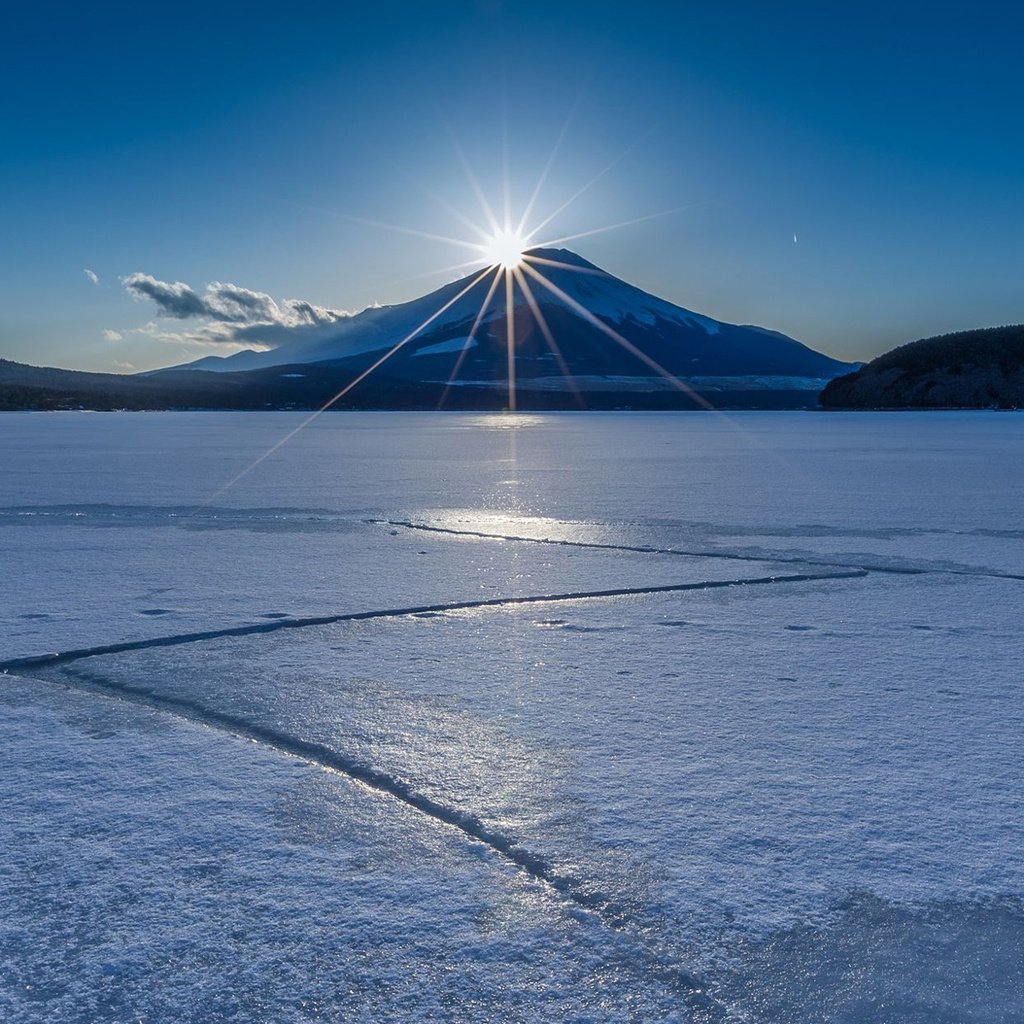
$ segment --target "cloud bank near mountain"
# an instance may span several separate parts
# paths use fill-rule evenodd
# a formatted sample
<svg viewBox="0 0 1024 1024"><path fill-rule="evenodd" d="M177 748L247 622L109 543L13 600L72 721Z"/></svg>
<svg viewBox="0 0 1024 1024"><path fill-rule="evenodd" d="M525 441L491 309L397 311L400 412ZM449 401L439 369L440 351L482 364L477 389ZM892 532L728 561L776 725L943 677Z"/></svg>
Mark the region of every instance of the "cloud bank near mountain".
<svg viewBox="0 0 1024 1024"><path fill-rule="evenodd" d="M203 322L190 330L172 330L154 321L135 331L172 344L233 348L278 348L295 341L328 336L335 325L353 316L351 312L323 307L301 299L285 299L279 302L266 293L255 291L236 284L213 281L200 293L184 282L167 282L138 271L121 279L124 287L134 299L154 303L159 318L166 320L194 320Z"/></svg>

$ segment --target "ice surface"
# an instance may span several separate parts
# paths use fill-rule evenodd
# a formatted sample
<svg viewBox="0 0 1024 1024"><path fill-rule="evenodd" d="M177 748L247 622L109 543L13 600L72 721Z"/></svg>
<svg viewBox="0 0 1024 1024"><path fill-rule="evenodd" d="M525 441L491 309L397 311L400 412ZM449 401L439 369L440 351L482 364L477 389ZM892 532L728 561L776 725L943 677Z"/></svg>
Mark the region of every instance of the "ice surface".
<svg viewBox="0 0 1024 1024"><path fill-rule="evenodd" d="M4 855L0 865L0 1018L9 1024L40 1021L345 1021L615 1019L607 1008L632 1004L642 1016L672 1018L681 992L646 976L592 920L567 917L546 893L476 846L312 766L154 714L11 678L0 691L0 719Z"/></svg>
<svg viewBox="0 0 1024 1024"><path fill-rule="evenodd" d="M0 1015L6 1020L487 1020L1012 1021L1024 1018L1023 588L1024 420L1007 414L837 416L778 414L497 416L327 415L226 492L215 492L298 421L282 415L4 416L0 550L7 576L0 601L4 659L141 639L141 649L68 660L0 680L4 877L0 892ZM444 610L454 603L607 590L636 590L619 596ZM422 606L438 610L283 629L288 619ZM187 642L180 634L249 624L273 631ZM657 586L723 584L746 578L762 583L662 593Z"/></svg>
<svg viewBox="0 0 1024 1024"><path fill-rule="evenodd" d="M735 946L807 924L825 928L854 893L926 908L970 898L971 905L989 905L1019 891L1023 870L1019 762L1024 671L1014 605L998 599L1013 582L974 581L965 614L963 585L890 576L885 578L649 598L542 609L474 612L340 626L233 641L93 659L66 669L72 680L134 687L185 702L199 716L218 711L339 751L455 811L472 814L547 862L586 899L610 894L612 919L632 933L657 933L659 956L703 970L724 985ZM981 678L969 678L981 657L989 667Z"/></svg>

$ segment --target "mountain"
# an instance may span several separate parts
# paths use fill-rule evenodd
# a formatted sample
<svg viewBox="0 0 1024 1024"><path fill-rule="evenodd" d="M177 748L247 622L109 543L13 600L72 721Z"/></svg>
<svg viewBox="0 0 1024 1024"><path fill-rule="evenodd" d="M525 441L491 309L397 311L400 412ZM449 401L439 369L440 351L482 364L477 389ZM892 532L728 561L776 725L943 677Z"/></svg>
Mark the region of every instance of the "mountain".
<svg viewBox="0 0 1024 1024"><path fill-rule="evenodd" d="M821 393L820 400L824 407L834 409L911 408L1024 408L1024 324L959 332L920 340L896 348L876 358L855 372L832 380Z"/></svg>
<svg viewBox="0 0 1024 1024"><path fill-rule="evenodd" d="M469 276L407 303L370 308L306 339L267 351L247 350L228 357L208 357L186 365L130 376L78 373L9 363L0 368L0 408L318 408L346 390L339 408L500 409L509 403L509 324L511 319L517 408L580 408L787 408L813 406L826 381L853 368L773 330L724 323L667 302L618 279L566 249L534 249L528 264L543 281L526 271L527 292L517 280L507 289L496 268Z"/></svg>
<svg viewBox="0 0 1024 1024"><path fill-rule="evenodd" d="M651 363L706 390L819 390L825 381L852 368L779 333L757 327L726 324L667 302L612 276L576 254L563 249L533 249L530 265L552 285L550 290L528 273L525 277L533 299L558 348L553 352L528 296L518 283L512 288L516 377L521 389L552 391L584 390L657 391L672 387ZM447 382L456 362L461 362L454 387L507 388L507 302L504 284L495 290L472 340L468 337L488 292L493 277L489 274L473 284L473 274L421 298L399 305L370 308L333 327L330 335L263 352L245 351L227 358L209 357L183 367L222 372L287 365L328 363L358 372L426 322L426 326L387 361L381 372L389 377L426 383ZM625 339L629 346L620 345L593 318ZM575 380L566 382L566 369Z"/></svg>

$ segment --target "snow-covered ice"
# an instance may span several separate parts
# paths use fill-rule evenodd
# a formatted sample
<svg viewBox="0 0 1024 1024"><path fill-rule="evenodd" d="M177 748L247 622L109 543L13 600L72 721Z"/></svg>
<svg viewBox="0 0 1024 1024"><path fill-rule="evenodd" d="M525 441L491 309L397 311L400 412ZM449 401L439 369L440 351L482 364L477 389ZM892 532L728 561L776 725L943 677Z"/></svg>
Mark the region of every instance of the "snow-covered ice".
<svg viewBox="0 0 1024 1024"><path fill-rule="evenodd" d="M325 415L225 493L217 490L299 421L289 414L11 415L2 419L0 541L3 563L0 740L0 1015L5 1021L456 1020L1016 1021L1024 1019L1024 631L1020 615L1024 590L1024 419L1010 414L842 415L772 413L520 416ZM78 648L95 653L16 666L17 659ZM492 603L548 595L551 602Z"/></svg>

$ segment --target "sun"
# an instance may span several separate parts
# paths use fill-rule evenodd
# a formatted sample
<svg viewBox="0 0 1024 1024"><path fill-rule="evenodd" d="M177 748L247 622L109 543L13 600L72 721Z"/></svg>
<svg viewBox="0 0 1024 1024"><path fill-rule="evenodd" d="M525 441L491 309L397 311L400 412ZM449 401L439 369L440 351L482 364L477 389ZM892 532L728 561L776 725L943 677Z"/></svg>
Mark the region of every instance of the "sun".
<svg viewBox="0 0 1024 1024"><path fill-rule="evenodd" d="M507 271L515 270L522 264L525 250L528 244L527 239L516 230L506 229L492 235L480 246L488 265L498 266Z"/></svg>

